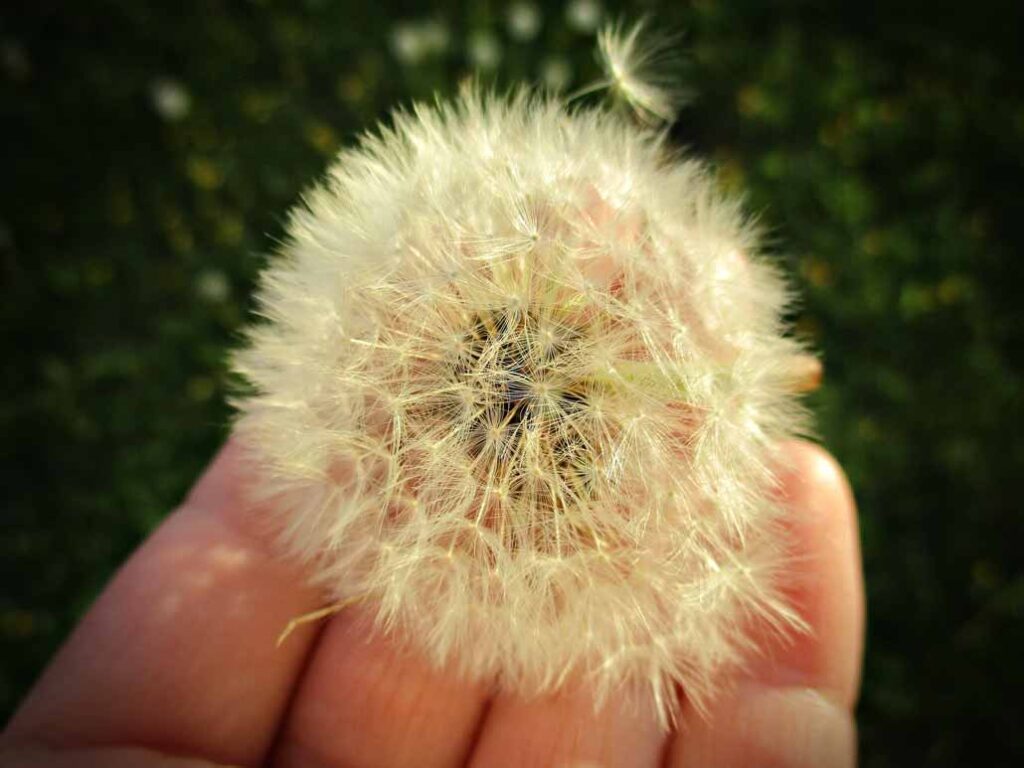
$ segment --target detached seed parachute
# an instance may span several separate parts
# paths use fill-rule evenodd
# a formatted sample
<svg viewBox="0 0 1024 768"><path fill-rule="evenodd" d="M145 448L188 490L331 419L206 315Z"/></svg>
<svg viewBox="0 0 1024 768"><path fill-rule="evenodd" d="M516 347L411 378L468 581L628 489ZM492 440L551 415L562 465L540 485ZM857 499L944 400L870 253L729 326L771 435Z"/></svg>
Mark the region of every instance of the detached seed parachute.
<svg viewBox="0 0 1024 768"><path fill-rule="evenodd" d="M607 107L570 107L557 98L523 89L501 98L470 87L451 103L413 107L344 152L291 216L286 243L263 275L259 296L260 315L234 363L253 391L239 398L237 431L256 470L257 494L271 500L284 551L302 560L333 603L363 605L381 631L401 638L438 664L454 664L464 674L529 697L583 681L598 698L628 694L653 703L667 723L676 711L679 689L700 706L714 693L724 674L757 651L753 630L794 628L800 621L781 595L787 567L780 508L772 496L777 443L804 428L804 414L794 395L801 347L783 333L788 289L759 253L757 232L735 201L718 192L705 166L667 147L665 132ZM611 77L635 107L665 116L671 97L656 85L644 85L631 61L644 51L634 30L612 29L600 39Z"/></svg>

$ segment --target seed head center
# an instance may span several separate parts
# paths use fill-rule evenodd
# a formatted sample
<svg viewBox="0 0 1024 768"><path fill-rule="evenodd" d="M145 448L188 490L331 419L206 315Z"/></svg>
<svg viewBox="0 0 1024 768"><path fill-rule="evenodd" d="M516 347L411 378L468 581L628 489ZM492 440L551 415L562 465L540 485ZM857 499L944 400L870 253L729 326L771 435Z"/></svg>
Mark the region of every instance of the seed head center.
<svg viewBox="0 0 1024 768"><path fill-rule="evenodd" d="M466 449L481 474L499 478L514 490L528 484L535 486L531 496L538 496L535 485L540 482L557 485L546 496L577 496L586 458L586 447L572 424L587 405L588 387L580 380L577 363L585 332L568 324L554 322L543 309L511 308L483 311L474 315L457 347L460 353L449 369L464 400L471 400L474 407L460 411L469 417L460 430L466 437Z"/></svg>

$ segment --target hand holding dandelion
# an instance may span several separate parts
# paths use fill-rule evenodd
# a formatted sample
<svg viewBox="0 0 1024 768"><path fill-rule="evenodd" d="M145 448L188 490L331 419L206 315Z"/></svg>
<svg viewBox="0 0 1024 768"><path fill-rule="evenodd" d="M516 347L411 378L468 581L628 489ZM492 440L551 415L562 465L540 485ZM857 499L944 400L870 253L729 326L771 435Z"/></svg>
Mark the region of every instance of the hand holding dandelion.
<svg viewBox="0 0 1024 768"><path fill-rule="evenodd" d="M791 596L810 628L788 644L772 644L745 670L732 695L718 699L706 715L683 704L676 733L665 734L655 719L612 699L597 713L587 693L571 691L530 701L493 692L367 631L369 618L357 606L324 622L300 627L280 649L274 642L288 619L316 609L322 597L307 585L307 575L280 561L258 520L269 512L249 502L253 481L237 444L227 446L187 499L124 566L50 666L0 737L0 765L42 768L197 768L211 765L494 767L597 765L609 768L776 765L828 767L854 764L850 709L858 690L863 601L853 504L840 470L820 449L796 442L781 449L788 470L780 473L780 491L796 560L791 573Z"/></svg>
<svg viewBox="0 0 1024 768"><path fill-rule="evenodd" d="M709 765L849 765L854 753L850 708L858 690L862 602L852 499L838 467L818 449L789 440L805 423L795 395L816 372L780 322L789 296L780 277L757 252L757 234L734 202L719 195L704 165L668 151L664 135L603 109L579 109L524 91L504 100L469 89L453 104L408 112L342 157L291 218L288 244L264 277L260 298L264 318L235 362L254 389L241 399L236 436L190 497L121 572L13 720L4 738L12 760L20 753L36 765L185 765L149 750L246 765ZM665 116L675 99L647 77L635 29L601 37L611 83L645 119ZM295 629L279 649L273 641L284 626Z"/></svg>

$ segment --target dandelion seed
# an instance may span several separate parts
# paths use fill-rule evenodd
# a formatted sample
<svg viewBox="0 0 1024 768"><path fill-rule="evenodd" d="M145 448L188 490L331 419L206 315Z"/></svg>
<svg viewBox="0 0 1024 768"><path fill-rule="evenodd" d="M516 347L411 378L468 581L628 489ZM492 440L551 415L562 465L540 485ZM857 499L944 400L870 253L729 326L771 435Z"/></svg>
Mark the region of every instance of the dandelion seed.
<svg viewBox="0 0 1024 768"><path fill-rule="evenodd" d="M627 29L621 24L611 25L602 30L598 37L599 54L608 79L595 85L607 87L629 104L642 116L670 122L685 99L685 92L680 89L674 68L676 59L675 50L678 41L670 36L652 34L646 29L644 21L639 21Z"/></svg>
<svg viewBox="0 0 1024 768"><path fill-rule="evenodd" d="M777 271L759 255L757 230L698 160L681 159L666 148L662 136L605 107L568 108L562 100L523 89L503 98L469 87L453 103L414 107L340 155L324 183L314 186L291 216L282 253L264 273L258 299L263 322L253 326L233 366L253 387L239 402L238 433L258 471L257 491L278 512L284 551L306 562L333 605L360 599L380 629L416 645L431 659L524 696L550 692L571 679L584 679L604 698L629 692L653 701L666 724L677 710L679 688L699 707L713 697L722 675L750 653L753 616L773 628L799 625L780 588L787 557L771 469L779 442L804 428L804 414L793 393L801 346L780 332L789 294ZM645 61L621 29L602 36L605 49ZM631 93L651 94L628 68Z"/></svg>

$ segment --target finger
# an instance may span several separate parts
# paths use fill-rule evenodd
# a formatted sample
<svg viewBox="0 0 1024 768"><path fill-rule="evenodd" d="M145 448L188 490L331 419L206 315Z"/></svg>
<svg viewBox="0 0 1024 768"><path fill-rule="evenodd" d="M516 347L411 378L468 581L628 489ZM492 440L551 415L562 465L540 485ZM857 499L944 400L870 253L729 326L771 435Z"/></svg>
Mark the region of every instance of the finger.
<svg viewBox="0 0 1024 768"><path fill-rule="evenodd" d="M808 632L787 637L775 636L767 639L765 657L751 672L751 677L766 684L811 686L848 708L852 708L859 692L864 630L864 590L855 503L843 471L832 457L820 447L809 443L793 442L784 447L788 466L782 477L782 495L789 512L789 527L796 555L787 590L792 602L809 626Z"/></svg>
<svg viewBox="0 0 1024 768"><path fill-rule="evenodd" d="M330 620L299 687L272 762L274 766L342 766L346 768L414 766L428 768L464 765L476 734L487 700L487 686L462 681L454 672L436 669L413 651L399 647L393 640L371 633L369 621L352 609Z"/></svg>
<svg viewBox="0 0 1024 768"><path fill-rule="evenodd" d="M245 471L238 447L227 445L179 511L172 514L122 568L53 661L13 719L4 738L7 743L33 742L56 745L129 745L228 763L255 765L264 758L314 636L311 628L299 630L282 649L275 649L275 639L288 620L318 606L318 595L304 586L297 570L273 557L254 519L256 512L244 499Z"/></svg>
<svg viewBox="0 0 1024 768"><path fill-rule="evenodd" d="M788 467L783 477L783 492L797 556L790 574L792 601L809 626L809 633L767 643L765 657L749 669L735 691L716 703L706 715L684 708L681 728L670 750L670 766L849 766L855 764L855 731L851 711L859 688L864 622L864 599L855 508L851 492L839 465L822 449L804 442L787 445Z"/></svg>
<svg viewBox="0 0 1024 768"><path fill-rule="evenodd" d="M806 687L778 687L753 685L740 687L734 695L714 708L708 722L692 716L685 718L672 746L668 765L674 768L744 768L751 766L771 766L775 768L853 768L856 757L856 738L851 714L848 710L814 689Z"/></svg>
<svg viewBox="0 0 1024 768"><path fill-rule="evenodd" d="M29 747L31 748L0 751L0 768L227 768L222 765L199 759L172 756L138 748L106 748L54 749L43 747Z"/></svg>
<svg viewBox="0 0 1024 768"><path fill-rule="evenodd" d="M593 697L582 691L572 691L535 700L526 701L509 696L498 696L489 710L470 764L471 768L520 768L526 766L600 766L604 768L654 768L659 765L666 735L656 719L654 706L612 700L596 711Z"/></svg>

